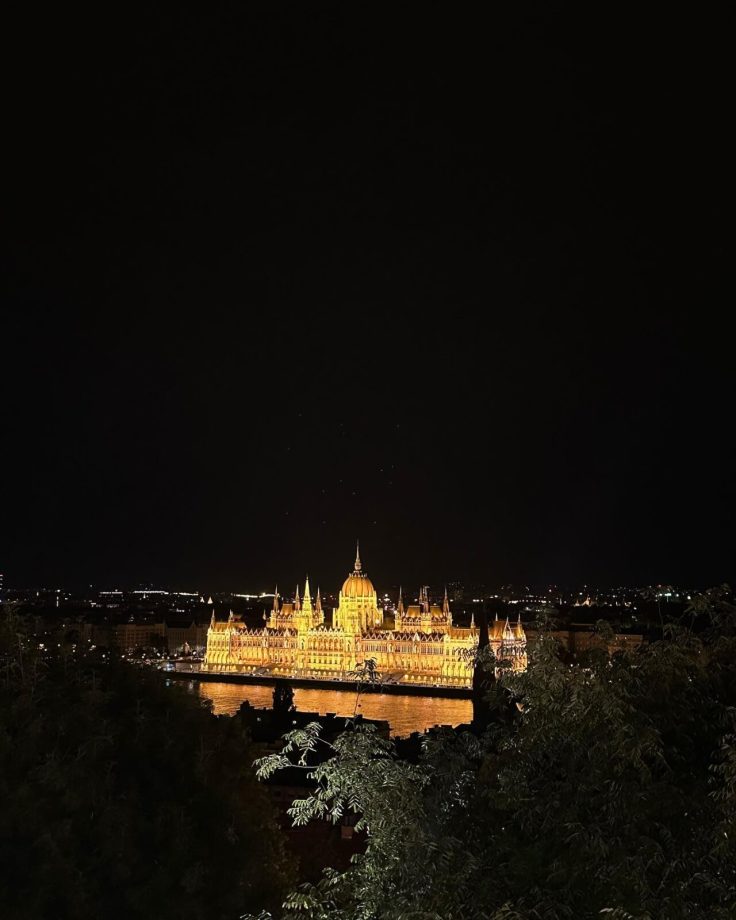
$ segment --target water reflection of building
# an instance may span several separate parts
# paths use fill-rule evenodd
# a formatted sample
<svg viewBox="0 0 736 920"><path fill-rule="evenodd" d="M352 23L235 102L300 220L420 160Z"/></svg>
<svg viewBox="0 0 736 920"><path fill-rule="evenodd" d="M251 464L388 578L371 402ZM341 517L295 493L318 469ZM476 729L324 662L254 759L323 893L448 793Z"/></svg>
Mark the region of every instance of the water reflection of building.
<svg viewBox="0 0 736 920"><path fill-rule="evenodd" d="M467 687L472 679L472 653L478 642L478 632L473 623L467 628L454 626L446 590L442 605L432 604L425 588L421 589L417 604L405 607L400 594L396 610L394 629L383 629L383 612L379 609L375 588L362 567L360 556L357 552L354 569L343 584L330 626L326 624L319 589L313 603L307 578L302 599L298 588L293 602L282 604L276 590L270 617L263 628L250 628L232 616L225 622L217 622L213 614L207 637L206 668L215 671L243 671L330 679L344 676L367 659L374 659L381 674L398 682ZM490 645L497 658L510 660L515 671L526 668L526 637L519 617L515 625L497 620L489 628Z"/></svg>

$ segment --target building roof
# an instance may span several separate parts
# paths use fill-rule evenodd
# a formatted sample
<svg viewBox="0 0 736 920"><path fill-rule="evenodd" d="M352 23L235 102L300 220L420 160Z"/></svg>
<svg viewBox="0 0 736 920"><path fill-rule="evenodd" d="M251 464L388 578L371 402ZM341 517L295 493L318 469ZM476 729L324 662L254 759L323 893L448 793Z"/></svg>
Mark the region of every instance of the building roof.
<svg viewBox="0 0 736 920"><path fill-rule="evenodd" d="M359 546L356 550L356 557L353 571L347 578L343 584L341 593L343 597L367 599L373 600L376 592L372 582L362 570L362 565L359 554Z"/></svg>

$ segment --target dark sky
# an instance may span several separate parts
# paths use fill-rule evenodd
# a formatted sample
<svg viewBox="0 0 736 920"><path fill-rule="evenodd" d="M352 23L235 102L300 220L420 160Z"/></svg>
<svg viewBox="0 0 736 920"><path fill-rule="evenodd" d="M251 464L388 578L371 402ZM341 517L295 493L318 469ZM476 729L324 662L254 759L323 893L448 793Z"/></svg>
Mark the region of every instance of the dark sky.
<svg viewBox="0 0 736 920"><path fill-rule="evenodd" d="M549 9L476 20L459 5L232 4L191 13L98 9L96 19L64 9L56 22L33 14L8 30L9 106L5 114L7 242L3 252L6 313L2 323L4 460L0 567L9 585L167 584L184 588L254 590L309 575L332 590L351 566L354 540L359 536L367 569L378 585L459 579L498 583L716 583L734 578L734 350L728 320L733 308L727 287L726 134L732 120L724 26L715 19L611 18L565 20Z"/></svg>

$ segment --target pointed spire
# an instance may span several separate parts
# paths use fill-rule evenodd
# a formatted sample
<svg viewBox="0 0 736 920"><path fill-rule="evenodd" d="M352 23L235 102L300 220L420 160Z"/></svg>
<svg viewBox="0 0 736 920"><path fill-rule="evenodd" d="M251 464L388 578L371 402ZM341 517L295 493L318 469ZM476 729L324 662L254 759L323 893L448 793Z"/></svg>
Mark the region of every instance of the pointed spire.
<svg viewBox="0 0 736 920"><path fill-rule="evenodd" d="M421 612L425 614L429 613L430 606L429 605L429 601L427 589L427 586L422 585L420 588L420 602Z"/></svg>
<svg viewBox="0 0 736 920"><path fill-rule="evenodd" d="M297 583L294 604L294 610L298 612L301 608L301 602L299 592L299 587Z"/></svg>
<svg viewBox="0 0 736 920"><path fill-rule="evenodd" d="M305 612L310 613L312 612L312 606L308 575L307 574L305 584L304 597L303 601L302 608Z"/></svg>
<svg viewBox="0 0 736 920"><path fill-rule="evenodd" d="M471 614L470 628L472 629L476 628L475 627L474 610Z"/></svg>
<svg viewBox="0 0 736 920"><path fill-rule="evenodd" d="M404 614L404 608L402 594L402 588L400 585L397 609L398 614Z"/></svg>
<svg viewBox="0 0 736 920"><path fill-rule="evenodd" d="M319 586L318 586L315 605L315 609L317 613L322 613L321 595Z"/></svg>
<svg viewBox="0 0 736 920"><path fill-rule="evenodd" d="M354 570L356 573L360 573L362 568L362 564L360 559L359 550L359 542L360 541L356 540L356 556Z"/></svg>
<svg viewBox="0 0 736 920"><path fill-rule="evenodd" d="M449 615L449 602L447 588L445 584L443 603L443 613L445 616Z"/></svg>
<svg viewBox="0 0 736 920"><path fill-rule="evenodd" d="M279 609L278 598L279 600L278 585L275 586L273 605L273 609L272 607L274 613L278 613Z"/></svg>
<svg viewBox="0 0 736 920"><path fill-rule="evenodd" d="M213 608L211 616L210 627L214 628L216 623L214 606Z"/></svg>
<svg viewBox="0 0 736 920"><path fill-rule="evenodd" d="M263 610L262 620L263 618L264 624L267 620L267 616L265 608Z"/></svg>

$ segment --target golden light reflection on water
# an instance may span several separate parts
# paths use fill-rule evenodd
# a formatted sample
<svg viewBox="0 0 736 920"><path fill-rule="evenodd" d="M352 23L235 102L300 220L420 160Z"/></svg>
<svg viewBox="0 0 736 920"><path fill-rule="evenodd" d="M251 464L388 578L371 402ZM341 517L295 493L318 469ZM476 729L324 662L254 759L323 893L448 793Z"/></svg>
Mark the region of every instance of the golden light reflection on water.
<svg viewBox="0 0 736 920"><path fill-rule="evenodd" d="M391 735L402 736L437 725L455 725L470 721L472 714L471 700L450 698L396 695L371 692L360 696L358 707L358 712L370 719L382 719L390 721ZM224 683L224 682L195 682L193 690L203 697L212 700L214 714L234 715L243 701L247 700L255 707L271 708L273 687L265 685ZM356 696L354 692L308 688L294 688L294 701L298 710L323 714L333 713L339 716L351 716L354 712Z"/></svg>

